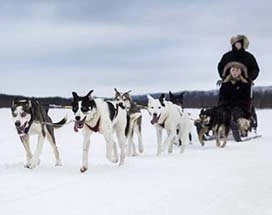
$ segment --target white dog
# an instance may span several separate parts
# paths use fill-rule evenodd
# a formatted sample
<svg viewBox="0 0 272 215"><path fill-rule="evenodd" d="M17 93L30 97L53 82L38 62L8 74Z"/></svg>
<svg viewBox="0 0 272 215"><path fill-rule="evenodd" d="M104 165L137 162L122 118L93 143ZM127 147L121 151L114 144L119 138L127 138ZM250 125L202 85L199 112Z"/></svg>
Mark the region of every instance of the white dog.
<svg viewBox="0 0 272 215"><path fill-rule="evenodd" d="M168 101L165 101L164 95L163 93L159 99L155 99L149 95L147 96L148 100L148 111L152 118L151 123L155 126L157 135L157 155L160 155L162 151L162 132L164 128L167 132L167 137L164 141L163 146L164 147L168 146L168 152L172 154L173 148L173 143L177 134L176 133L177 129L179 129L179 140L181 140L182 144L181 148L181 152L183 152L185 146L188 141L188 137L192 123L188 115L189 114L184 113L180 107Z"/></svg>
<svg viewBox="0 0 272 215"><path fill-rule="evenodd" d="M75 116L75 120L74 129L76 132L80 129L82 129L83 137L83 152L81 172L85 172L88 168L88 154L90 141L90 137L93 132L98 132L105 136L104 137L106 142L106 156L110 161L115 163L118 162L117 147L113 137L114 133L116 134L120 148L120 160L119 165L123 165L125 158L125 152L126 136L128 132L128 127L127 114L126 110L118 106L115 106L112 102L97 98L95 100L91 95L93 91L92 89L86 96L82 97L78 96L77 93L73 92L73 97L72 108Z"/></svg>

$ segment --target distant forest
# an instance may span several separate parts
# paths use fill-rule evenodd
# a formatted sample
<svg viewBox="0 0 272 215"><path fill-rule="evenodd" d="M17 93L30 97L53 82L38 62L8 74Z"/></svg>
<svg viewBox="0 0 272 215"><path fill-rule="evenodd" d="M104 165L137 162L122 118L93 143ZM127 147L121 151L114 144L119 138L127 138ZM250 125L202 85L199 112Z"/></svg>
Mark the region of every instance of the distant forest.
<svg viewBox="0 0 272 215"><path fill-rule="evenodd" d="M218 96L218 90L209 90L207 91L188 91L172 92L175 94L180 94L181 92L185 92L184 97L184 108L205 108L214 106L217 104ZM255 107L260 109L267 108L272 108L272 86L267 87L253 87L253 103ZM72 98L54 97L36 97L39 101L46 106L54 107L58 107L58 108L71 105ZM18 96L12 95L0 94L0 108L8 108L12 105L12 100L16 98L24 98L24 96ZM132 95L132 99L137 103L143 105L147 105L147 100L146 95ZM150 94L157 99L161 93L165 93L167 100L168 98L168 92L162 92L156 93Z"/></svg>

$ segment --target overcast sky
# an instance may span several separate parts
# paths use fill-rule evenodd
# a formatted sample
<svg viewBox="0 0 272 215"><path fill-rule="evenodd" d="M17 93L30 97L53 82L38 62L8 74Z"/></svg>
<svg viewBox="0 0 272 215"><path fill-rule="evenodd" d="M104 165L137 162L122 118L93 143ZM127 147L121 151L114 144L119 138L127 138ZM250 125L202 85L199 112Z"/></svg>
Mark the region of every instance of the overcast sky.
<svg viewBox="0 0 272 215"><path fill-rule="evenodd" d="M138 94L163 91L197 90L216 89L215 83L218 79L217 64L224 52L230 50L229 38L238 33L247 35L250 41L249 51L254 54L261 68L261 72L255 84L259 86L271 85L272 81L272 30L271 25L272 15L272 3L268 0L249 1L245 0L207 0L139 0L135 1L121 0L99 0L91 1L69 0L64 1L10 0L0 2L0 25L1 29L0 40L0 93L4 93L31 96L61 96L70 97L72 91L76 91L80 94L84 94L93 88L96 96L112 96L114 86L122 91L132 90L132 94Z"/></svg>

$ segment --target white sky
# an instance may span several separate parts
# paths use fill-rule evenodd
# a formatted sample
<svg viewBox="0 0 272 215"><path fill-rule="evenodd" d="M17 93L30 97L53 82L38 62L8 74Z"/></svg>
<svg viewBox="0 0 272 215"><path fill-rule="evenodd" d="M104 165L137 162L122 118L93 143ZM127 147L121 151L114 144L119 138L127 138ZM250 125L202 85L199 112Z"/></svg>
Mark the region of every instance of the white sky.
<svg viewBox="0 0 272 215"><path fill-rule="evenodd" d="M246 34L250 41L249 51L254 54L261 68L261 72L255 84L259 86L265 86L270 85L272 78L270 71L271 67L272 28L270 27L272 3L268 0L250 1L243 0L239 1L230 0L224 1L195 1L146 1L142 0L134 1L72 1L24 1L24 5L18 0L0 2L0 26L2 30L0 38L0 93L17 94L29 96L71 96L71 91L76 91L83 95L93 88L96 96L110 96L114 94L113 87L123 90L132 90L132 94L138 94L163 91L198 90L214 89L218 77L216 68L222 54L230 49L229 38L233 35L239 33Z"/></svg>

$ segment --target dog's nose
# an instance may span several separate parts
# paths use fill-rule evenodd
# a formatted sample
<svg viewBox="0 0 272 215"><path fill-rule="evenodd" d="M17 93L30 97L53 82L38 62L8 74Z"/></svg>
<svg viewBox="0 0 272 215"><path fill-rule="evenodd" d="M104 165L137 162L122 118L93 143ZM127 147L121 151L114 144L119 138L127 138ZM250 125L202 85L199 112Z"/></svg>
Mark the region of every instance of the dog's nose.
<svg viewBox="0 0 272 215"><path fill-rule="evenodd" d="M20 127L21 124L20 121L17 120L15 123L16 128L17 127Z"/></svg>
<svg viewBox="0 0 272 215"><path fill-rule="evenodd" d="M77 116L75 117L76 121L80 121L80 116Z"/></svg>
<svg viewBox="0 0 272 215"><path fill-rule="evenodd" d="M157 113L153 113L153 117L157 117L159 115Z"/></svg>

